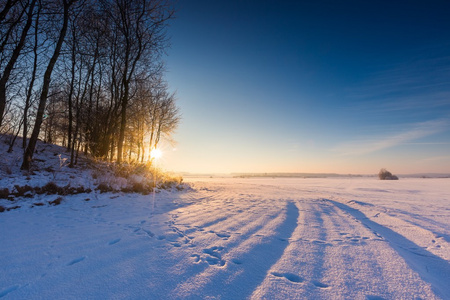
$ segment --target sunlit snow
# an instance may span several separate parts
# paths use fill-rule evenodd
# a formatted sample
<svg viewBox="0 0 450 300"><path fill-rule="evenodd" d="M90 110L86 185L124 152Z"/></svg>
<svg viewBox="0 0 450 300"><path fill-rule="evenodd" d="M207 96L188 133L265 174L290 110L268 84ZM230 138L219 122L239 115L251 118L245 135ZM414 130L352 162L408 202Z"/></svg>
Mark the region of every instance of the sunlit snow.
<svg viewBox="0 0 450 300"><path fill-rule="evenodd" d="M0 296L9 299L242 299L450 299L450 223L450 179L402 179L398 181L381 181L371 178L278 179L190 178L192 190L177 192L162 191L156 194L154 207L152 195L96 193L69 196L58 206L31 207L26 205L0 214Z"/></svg>

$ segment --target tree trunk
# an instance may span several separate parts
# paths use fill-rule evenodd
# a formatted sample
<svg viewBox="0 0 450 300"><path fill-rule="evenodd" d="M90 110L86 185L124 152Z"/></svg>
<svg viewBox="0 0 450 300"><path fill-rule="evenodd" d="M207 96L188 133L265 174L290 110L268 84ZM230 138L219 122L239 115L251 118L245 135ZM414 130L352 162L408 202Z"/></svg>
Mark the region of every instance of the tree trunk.
<svg viewBox="0 0 450 300"><path fill-rule="evenodd" d="M33 62L33 68L30 83L27 92L25 104L24 108L23 123L23 131L22 148L25 149L27 145L26 138L28 134L28 111L31 105L31 100L34 84L36 77L37 68L38 60L38 27L39 23L40 13L42 7L39 4L35 24L34 40L33 53L34 57Z"/></svg>
<svg viewBox="0 0 450 300"><path fill-rule="evenodd" d="M30 138L29 142L24 154L23 162L21 168L23 170L30 170L31 162L39 134L41 125L43 120L43 115L45 110L47 97L48 95L52 72L55 65L60 54L61 48L67 31L69 14L69 8L74 1L64 1L64 8L63 25L61 29L59 37L53 54L51 58L44 74L42 90L41 94L35 122L32 134Z"/></svg>
<svg viewBox="0 0 450 300"><path fill-rule="evenodd" d="M126 90L125 94L126 94L122 100L121 120L120 127L118 144L117 149L117 162L120 164L122 161L123 147L124 137L126 122L126 111L128 103L128 94ZM127 86L125 89L128 90Z"/></svg>

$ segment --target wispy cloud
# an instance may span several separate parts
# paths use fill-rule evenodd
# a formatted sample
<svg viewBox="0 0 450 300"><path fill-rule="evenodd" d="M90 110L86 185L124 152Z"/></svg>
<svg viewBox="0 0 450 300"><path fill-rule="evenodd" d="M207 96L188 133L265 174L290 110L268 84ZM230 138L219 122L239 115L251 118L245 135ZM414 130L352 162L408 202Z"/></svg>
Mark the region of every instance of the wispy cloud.
<svg viewBox="0 0 450 300"><path fill-rule="evenodd" d="M450 155L446 155L448 156L436 156L422 159L422 162L428 162L445 161L450 161Z"/></svg>
<svg viewBox="0 0 450 300"><path fill-rule="evenodd" d="M365 83L352 90L354 96L360 98L375 98L379 96L394 95L398 93L408 91L416 95L418 91L429 90L448 90L449 85L448 76L450 73L450 56L446 55L437 55L433 57L423 58L423 52L416 59L393 65L386 65L384 69L372 74L372 77L368 79Z"/></svg>
<svg viewBox="0 0 450 300"><path fill-rule="evenodd" d="M432 55L425 51L418 54L417 59L390 66L386 65L384 69L372 74L370 78L354 87L347 90L346 96L350 99L354 100L348 109L352 111L370 111L373 115L374 113L397 112L409 112L426 113L437 109L450 112L450 83L448 79L450 75L450 58L447 54L437 53Z"/></svg>
<svg viewBox="0 0 450 300"><path fill-rule="evenodd" d="M346 109L352 113L360 112L383 115L387 113L399 113L406 112L404 113L418 112L425 113L438 110L445 113L450 111L450 86L448 91L433 91L425 92L422 94L395 96L386 96L381 98L377 101L365 101L353 102L351 107Z"/></svg>
<svg viewBox="0 0 450 300"><path fill-rule="evenodd" d="M395 134L368 138L362 138L342 144L333 149L333 150L341 155L347 156L348 155L362 155L378 151L414 141L424 137L448 130L450 126L450 122L446 119L440 119L424 122L416 123L411 125L406 129Z"/></svg>

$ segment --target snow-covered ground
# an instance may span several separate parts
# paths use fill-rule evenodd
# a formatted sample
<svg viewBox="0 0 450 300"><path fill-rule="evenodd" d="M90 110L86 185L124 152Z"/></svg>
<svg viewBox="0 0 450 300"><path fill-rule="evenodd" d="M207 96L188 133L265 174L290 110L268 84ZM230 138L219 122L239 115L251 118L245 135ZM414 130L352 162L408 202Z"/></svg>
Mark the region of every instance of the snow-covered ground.
<svg viewBox="0 0 450 300"><path fill-rule="evenodd" d="M310 299L450 299L450 179L401 179L397 181L380 181L372 178L296 179L275 179L191 178L192 190L177 192L162 191L153 195L95 193L66 196L59 206L32 206L34 199L25 199L21 208L0 213L0 298L11 299Z"/></svg>

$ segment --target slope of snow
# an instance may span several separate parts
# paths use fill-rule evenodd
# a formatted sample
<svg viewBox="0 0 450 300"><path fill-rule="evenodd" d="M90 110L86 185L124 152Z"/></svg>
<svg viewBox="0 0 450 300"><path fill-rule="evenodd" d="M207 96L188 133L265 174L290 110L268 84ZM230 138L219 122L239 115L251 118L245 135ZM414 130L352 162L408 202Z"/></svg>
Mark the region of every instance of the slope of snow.
<svg viewBox="0 0 450 300"><path fill-rule="evenodd" d="M19 136L16 142L12 152L7 154L7 142L10 136L4 135L0 135L0 188L7 188L12 192L15 185L22 186L29 185L33 187L38 186L42 186L51 181L60 186L70 185L73 187L83 186L87 188L93 188L91 163L81 154L78 160L78 164L77 168L69 168L70 154L65 148L52 144L48 144L38 141L33 158L33 163L30 172L23 171L19 170L23 160L23 151L21 147L22 140Z"/></svg>
<svg viewBox="0 0 450 300"><path fill-rule="evenodd" d="M151 195L95 193L66 196L60 205L36 207L25 205L18 209L0 213L0 298L9 299L255 299L450 299L450 223L450 183L448 179L408 179L396 181L379 181L372 178L300 179L227 179L191 178L193 190L181 192L162 192Z"/></svg>

